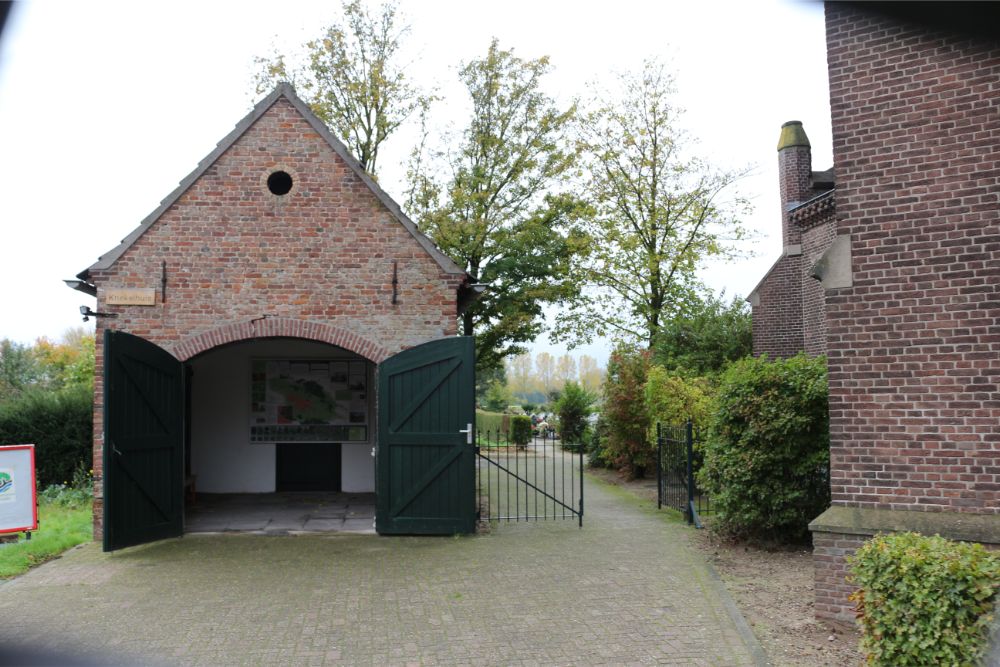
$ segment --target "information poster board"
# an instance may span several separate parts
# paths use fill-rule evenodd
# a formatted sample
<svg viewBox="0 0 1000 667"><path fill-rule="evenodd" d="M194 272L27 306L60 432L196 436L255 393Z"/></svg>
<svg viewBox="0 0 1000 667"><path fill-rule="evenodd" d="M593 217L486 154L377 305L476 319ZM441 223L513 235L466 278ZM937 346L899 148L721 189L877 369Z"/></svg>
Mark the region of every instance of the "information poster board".
<svg viewBox="0 0 1000 667"><path fill-rule="evenodd" d="M34 449L34 445L0 446L0 533L24 532L37 530L38 525Z"/></svg>
<svg viewBox="0 0 1000 667"><path fill-rule="evenodd" d="M367 441L369 419L366 362L349 360L251 360L250 441L256 443L295 442L334 443Z"/></svg>

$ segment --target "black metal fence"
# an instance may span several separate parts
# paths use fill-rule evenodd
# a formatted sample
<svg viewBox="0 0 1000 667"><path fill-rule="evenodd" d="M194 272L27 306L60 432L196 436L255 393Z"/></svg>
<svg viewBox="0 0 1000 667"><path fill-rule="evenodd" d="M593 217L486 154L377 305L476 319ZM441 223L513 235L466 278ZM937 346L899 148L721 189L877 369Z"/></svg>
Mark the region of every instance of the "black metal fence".
<svg viewBox="0 0 1000 667"><path fill-rule="evenodd" d="M703 459L700 446L701 442L695 435L692 423L689 421L681 426L665 426L657 423L657 461L658 507L668 506L684 513L687 523L702 527L701 517L713 513L710 496L697 486L697 475L701 468Z"/></svg>
<svg viewBox="0 0 1000 667"><path fill-rule="evenodd" d="M571 448L549 434L533 437L527 443L515 443L507 432L497 431L477 432L477 479L479 520L487 522L512 521L531 521L561 519L577 519L581 528L583 517L583 477L584 463L583 446Z"/></svg>

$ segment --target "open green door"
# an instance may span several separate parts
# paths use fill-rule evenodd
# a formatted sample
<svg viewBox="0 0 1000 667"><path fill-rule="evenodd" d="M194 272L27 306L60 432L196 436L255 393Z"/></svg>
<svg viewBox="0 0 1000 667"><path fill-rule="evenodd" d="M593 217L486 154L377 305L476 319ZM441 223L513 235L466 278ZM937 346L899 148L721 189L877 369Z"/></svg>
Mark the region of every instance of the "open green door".
<svg viewBox="0 0 1000 667"><path fill-rule="evenodd" d="M470 429L474 423L474 343L472 337L456 337L431 342L402 352L382 363L378 370L378 422L376 531L381 534L448 534L473 532L475 528L475 452Z"/></svg>
<svg viewBox="0 0 1000 667"><path fill-rule="evenodd" d="M183 534L184 379L181 362L156 345L133 335L107 330L104 339L105 368L104 427L104 550L108 551Z"/></svg>

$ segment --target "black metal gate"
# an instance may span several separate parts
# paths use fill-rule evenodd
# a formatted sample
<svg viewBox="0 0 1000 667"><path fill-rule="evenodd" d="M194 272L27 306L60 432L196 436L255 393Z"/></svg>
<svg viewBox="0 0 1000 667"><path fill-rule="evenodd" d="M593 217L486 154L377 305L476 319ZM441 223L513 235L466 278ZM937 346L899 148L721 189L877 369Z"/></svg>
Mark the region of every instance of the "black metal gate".
<svg viewBox="0 0 1000 667"><path fill-rule="evenodd" d="M702 527L701 517L712 512L710 496L697 486L697 474L702 464L702 456L692 424L689 420L684 426L664 426L657 423L657 459L658 509L665 505L684 513L687 523Z"/></svg>
<svg viewBox="0 0 1000 667"><path fill-rule="evenodd" d="M531 439L523 444L514 443L507 433L489 431L477 433L477 479L479 520L485 522L577 519L581 528L583 517L583 446L572 448L564 446L560 440L545 434Z"/></svg>

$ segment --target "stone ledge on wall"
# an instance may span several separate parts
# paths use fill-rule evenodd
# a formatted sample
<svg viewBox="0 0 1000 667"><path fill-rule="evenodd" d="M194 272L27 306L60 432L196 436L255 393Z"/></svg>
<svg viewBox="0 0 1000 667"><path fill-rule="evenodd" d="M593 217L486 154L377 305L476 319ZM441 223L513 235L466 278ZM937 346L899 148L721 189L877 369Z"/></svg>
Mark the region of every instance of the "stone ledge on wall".
<svg viewBox="0 0 1000 667"><path fill-rule="evenodd" d="M880 533L912 531L927 535L939 535L949 539L981 543L989 545L1000 544L1000 515L992 515L946 512L931 512L860 508L840 506L832 506L808 525L812 533L832 533L836 534L870 536Z"/></svg>

